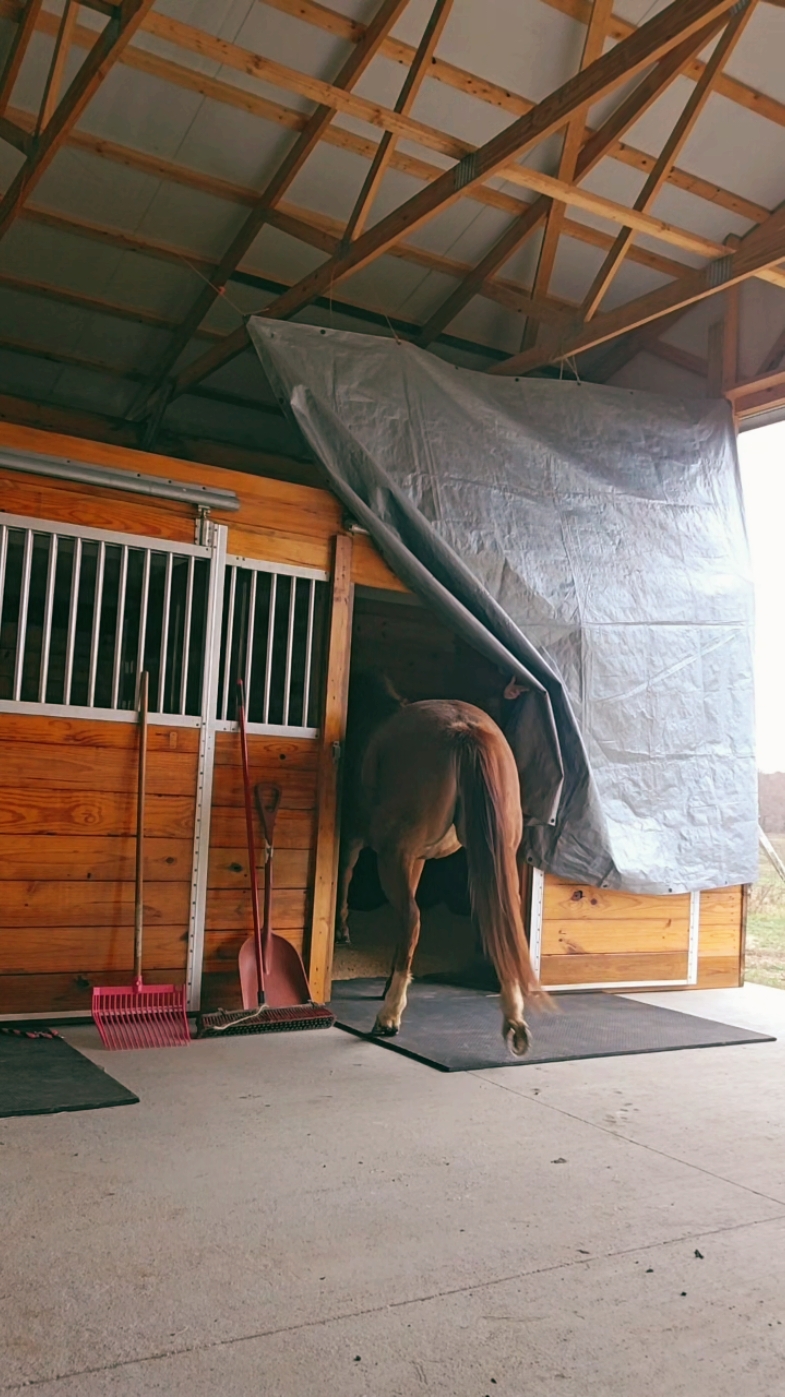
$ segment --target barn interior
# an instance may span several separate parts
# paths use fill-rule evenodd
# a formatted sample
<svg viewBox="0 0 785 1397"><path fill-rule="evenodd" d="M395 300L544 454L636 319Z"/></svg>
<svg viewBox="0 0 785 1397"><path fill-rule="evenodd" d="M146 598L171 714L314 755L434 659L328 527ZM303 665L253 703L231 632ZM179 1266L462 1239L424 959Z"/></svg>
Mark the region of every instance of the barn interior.
<svg viewBox="0 0 785 1397"><path fill-rule="evenodd" d="M242 1012L237 958L253 924L236 680L244 680L252 779L278 783L273 928L303 960L314 1000L328 1000L332 984L387 975L395 928L366 855L352 885L351 947L334 947L340 758L351 669L381 667L405 698L460 697L503 719L507 677L426 603L335 493L333 478L251 343L250 320L356 334L358 362L383 340L479 380L655 397L687 421L713 418L732 436L785 418L785 0L98 0L0 0L0 1154L3 1158L0 1391L57 1397L336 1392L352 1397L503 1395L769 1397L780 1390L785 1352L785 992L744 982L748 886L740 879L663 896L617 891L535 867L525 913L533 960L557 1001L552 1020L532 1013L535 1048L586 997L679 1015L727 1044L702 1051L596 1047L588 1057L446 1071L341 1029L206 1037L181 1048L108 1051L90 1017L94 989L128 986L134 972L140 672L151 680L143 906L145 984L182 989L192 1033L202 1012ZM478 963L462 854L426 875L416 980L451 986ZM70 1052L123 1106L16 1105L12 1053ZM265 885L264 831L254 812L258 882ZM500 1054L497 996L483 990ZM383 393L367 415L384 422Z"/></svg>

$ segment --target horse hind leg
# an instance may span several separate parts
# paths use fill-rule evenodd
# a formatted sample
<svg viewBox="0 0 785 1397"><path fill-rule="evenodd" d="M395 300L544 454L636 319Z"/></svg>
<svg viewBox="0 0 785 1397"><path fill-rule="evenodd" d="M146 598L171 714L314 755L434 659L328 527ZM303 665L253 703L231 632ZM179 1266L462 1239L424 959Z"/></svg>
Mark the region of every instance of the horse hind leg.
<svg viewBox="0 0 785 1397"><path fill-rule="evenodd" d="M348 922L349 911L348 898L353 873L363 846L363 840L357 836L341 840L338 886L338 907L335 931L335 945L351 946Z"/></svg>
<svg viewBox="0 0 785 1397"><path fill-rule="evenodd" d="M390 903L403 921L402 933L397 945L391 973L386 989L383 1003L377 1016L373 1033L382 1036L393 1036L398 1033L403 1012L406 1006L408 987L412 979L411 968L419 938L421 921L416 893L425 860L406 858L394 852L379 856L379 874L382 887Z"/></svg>
<svg viewBox="0 0 785 1397"><path fill-rule="evenodd" d="M500 988L500 996L503 1018L503 1036L511 1052L516 1056L525 1056L531 1043L531 1035L524 1016L525 1012L524 998L520 984L516 981L504 981Z"/></svg>

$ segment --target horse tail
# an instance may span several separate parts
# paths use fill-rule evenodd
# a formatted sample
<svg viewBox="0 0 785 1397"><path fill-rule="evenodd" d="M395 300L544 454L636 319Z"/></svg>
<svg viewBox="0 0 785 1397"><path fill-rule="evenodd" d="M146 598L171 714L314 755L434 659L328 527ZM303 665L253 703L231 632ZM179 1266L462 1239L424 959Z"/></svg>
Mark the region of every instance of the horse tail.
<svg viewBox="0 0 785 1397"><path fill-rule="evenodd" d="M463 835L467 855L472 913L480 932L484 949L494 965L500 982L517 983L526 995L542 995L539 982L531 964L520 904L520 892L515 845L505 835L503 823L505 773L503 767L503 757L494 734L479 728L461 726L455 733L458 787L462 813ZM520 797L516 779L515 800Z"/></svg>

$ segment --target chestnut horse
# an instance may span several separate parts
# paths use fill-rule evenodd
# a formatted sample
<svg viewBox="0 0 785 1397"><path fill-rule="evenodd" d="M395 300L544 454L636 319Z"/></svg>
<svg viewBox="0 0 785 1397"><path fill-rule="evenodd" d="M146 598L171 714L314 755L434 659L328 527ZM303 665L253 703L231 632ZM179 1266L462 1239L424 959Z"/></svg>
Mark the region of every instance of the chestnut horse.
<svg viewBox="0 0 785 1397"><path fill-rule="evenodd" d="M363 674L353 680L349 706L342 827L337 941L348 941L348 894L352 873L362 847L370 846L377 853L380 884L403 924L383 1002L373 1032L390 1037L398 1032L411 980L411 968L420 932L420 914L415 895L426 860L449 856L462 846L466 849L473 917L500 983L504 1038L515 1055L525 1055L530 1041L524 1014L524 997L542 994L530 961L521 912L517 852L523 835L519 775L510 747L497 724L482 710L462 701L438 700L405 704L381 676Z"/></svg>

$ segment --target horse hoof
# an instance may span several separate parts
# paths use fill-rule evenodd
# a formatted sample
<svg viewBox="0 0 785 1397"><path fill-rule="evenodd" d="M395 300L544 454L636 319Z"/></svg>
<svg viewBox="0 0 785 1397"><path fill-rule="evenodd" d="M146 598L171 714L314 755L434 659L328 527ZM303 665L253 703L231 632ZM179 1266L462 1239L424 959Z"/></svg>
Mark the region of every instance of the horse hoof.
<svg viewBox="0 0 785 1397"><path fill-rule="evenodd" d="M399 1030L399 1026L395 1024L385 1024L381 1023L377 1020L372 1031L372 1036L386 1036L390 1037L398 1035Z"/></svg>
<svg viewBox="0 0 785 1397"><path fill-rule="evenodd" d="M510 1052L517 1057L522 1057L526 1055L531 1043L531 1038L528 1027L524 1021L517 1024L506 1024L504 1034Z"/></svg>
<svg viewBox="0 0 785 1397"><path fill-rule="evenodd" d="M336 929L335 938L335 945L340 946L347 947L351 946L350 933L346 930Z"/></svg>

